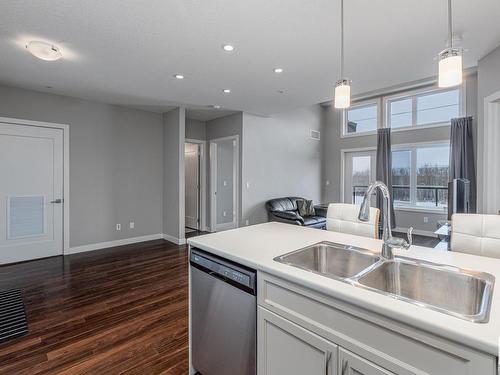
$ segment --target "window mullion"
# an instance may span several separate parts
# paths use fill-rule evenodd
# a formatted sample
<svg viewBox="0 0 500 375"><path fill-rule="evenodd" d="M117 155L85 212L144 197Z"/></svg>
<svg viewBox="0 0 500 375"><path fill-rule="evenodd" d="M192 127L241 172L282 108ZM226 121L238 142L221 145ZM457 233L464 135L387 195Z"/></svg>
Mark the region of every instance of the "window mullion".
<svg viewBox="0 0 500 375"><path fill-rule="evenodd" d="M417 125L417 95L413 96L412 97L412 127Z"/></svg>
<svg viewBox="0 0 500 375"><path fill-rule="evenodd" d="M411 169L410 186L411 204L412 206L416 206L417 200L417 171L416 148L412 148L411 151Z"/></svg>

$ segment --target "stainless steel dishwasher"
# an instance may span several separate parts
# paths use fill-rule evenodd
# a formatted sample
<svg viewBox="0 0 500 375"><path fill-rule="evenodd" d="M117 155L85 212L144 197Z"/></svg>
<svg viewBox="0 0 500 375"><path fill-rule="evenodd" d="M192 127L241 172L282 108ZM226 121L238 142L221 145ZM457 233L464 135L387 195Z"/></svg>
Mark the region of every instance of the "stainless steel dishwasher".
<svg viewBox="0 0 500 375"><path fill-rule="evenodd" d="M192 365L201 375L256 375L256 272L245 267L197 249L192 248L190 253L191 275L191 315Z"/></svg>

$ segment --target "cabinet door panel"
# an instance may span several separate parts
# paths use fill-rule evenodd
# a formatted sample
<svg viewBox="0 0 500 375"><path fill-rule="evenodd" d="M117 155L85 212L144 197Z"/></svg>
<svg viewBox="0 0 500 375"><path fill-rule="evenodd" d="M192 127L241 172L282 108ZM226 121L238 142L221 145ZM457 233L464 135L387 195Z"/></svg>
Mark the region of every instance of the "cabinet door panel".
<svg viewBox="0 0 500 375"><path fill-rule="evenodd" d="M337 375L337 346L330 342L292 323L265 309L258 307L258 356L259 360L258 375L305 375Z"/></svg>
<svg viewBox="0 0 500 375"><path fill-rule="evenodd" d="M373 363L358 356L342 348L339 348L338 371L340 375L393 375L395 374L382 368Z"/></svg>

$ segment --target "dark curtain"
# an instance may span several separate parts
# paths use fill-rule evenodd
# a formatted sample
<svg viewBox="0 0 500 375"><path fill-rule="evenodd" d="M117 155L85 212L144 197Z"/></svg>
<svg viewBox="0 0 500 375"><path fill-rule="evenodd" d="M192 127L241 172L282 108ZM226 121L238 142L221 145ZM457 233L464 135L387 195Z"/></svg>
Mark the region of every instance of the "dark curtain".
<svg viewBox="0 0 500 375"><path fill-rule="evenodd" d="M391 137L391 128L378 129L376 164L376 179L385 183L389 189L391 197L390 207L391 209L391 224L392 228L396 228L396 223L393 202L392 175ZM377 193L377 207L383 211L383 198L380 192ZM381 220L381 225L383 220L383 213L382 211Z"/></svg>
<svg viewBox="0 0 500 375"><path fill-rule="evenodd" d="M450 151L450 173L449 175L450 181L456 178L468 179L470 183L470 204L469 208L471 213L476 213L476 176L474 160L475 160L473 145L473 121L472 117L464 117L462 118L455 118L451 120Z"/></svg>

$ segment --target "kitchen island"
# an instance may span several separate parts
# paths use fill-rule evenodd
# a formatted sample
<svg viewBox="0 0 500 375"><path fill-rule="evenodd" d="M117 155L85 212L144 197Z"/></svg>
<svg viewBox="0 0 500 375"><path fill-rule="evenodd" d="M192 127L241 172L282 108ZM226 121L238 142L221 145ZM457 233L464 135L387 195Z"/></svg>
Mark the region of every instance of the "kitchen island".
<svg viewBox="0 0 500 375"><path fill-rule="evenodd" d="M275 257L324 241L350 245L379 252L382 244L380 240L277 223L267 223L188 239L189 245L253 269L257 271L257 366L259 375L277 375L281 371L291 374L424 374L459 374L496 375L498 371L498 350L500 331L500 292L494 287L488 323L471 322L314 273L274 261ZM500 260L457 253L436 251L428 248L413 246L407 251L395 251L395 255L492 274L497 281L500 276Z"/></svg>

